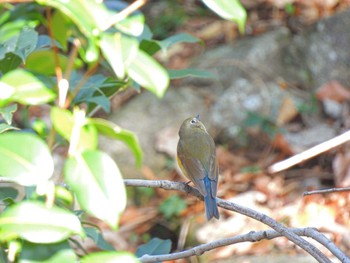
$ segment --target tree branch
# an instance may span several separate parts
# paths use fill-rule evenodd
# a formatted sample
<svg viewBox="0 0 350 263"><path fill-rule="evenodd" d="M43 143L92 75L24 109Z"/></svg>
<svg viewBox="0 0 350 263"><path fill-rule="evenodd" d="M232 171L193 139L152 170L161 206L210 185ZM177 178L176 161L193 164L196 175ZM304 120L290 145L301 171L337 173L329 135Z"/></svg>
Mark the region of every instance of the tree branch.
<svg viewBox="0 0 350 263"><path fill-rule="evenodd" d="M255 242L260 241L266 239L270 240L279 237L284 236L274 230L265 230L263 231L252 231L246 234L240 235L234 237L222 239L205 244L194 247L187 250L170 254L162 255L144 255L138 259L142 262L146 263L175 260L178 259L192 256L197 255L201 255L206 252L217 248L234 244L244 242ZM323 235L313 228L297 228L288 230L299 236L304 236L312 238L322 244L330 250L342 262L349 262L349 260L345 254L341 250L335 246L333 242L330 244L328 239Z"/></svg>
<svg viewBox="0 0 350 263"><path fill-rule="evenodd" d="M350 191L350 187L345 187L343 188L334 188L318 190L309 191L305 191L303 194L304 196L316 194L325 194L337 192L348 192Z"/></svg>
<svg viewBox="0 0 350 263"><path fill-rule="evenodd" d="M219 198L217 198L217 204L222 208L242 214L259 221L269 226L274 229L276 234L285 237L306 251L318 261L321 262L331 262L320 250L313 245L302 238L297 233L286 227L264 214ZM203 201L202 195L198 191L198 190L186 184L186 183L163 180L156 181L152 180L126 179L124 182L126 186L161 188L167 190L178 190L197 197ZM341 258L342 262L350 263L350 259L338 248L334 244L334 243L319 233L323 238L318 237L322 242L317 240L322 244L328 248L334 255ZM187 251L179 252L177 253L184 253L181 257L186 257L191 255L186 253L194 253L193 255L198 255L203 253L208 250L208 246L205 250L191 249ZM143 261L146 262L153 262L165 260L171 260L169 259L159 259L157 255L157 260L153 261ZM200 248L211 243L203 245L199 246ZM168 255L161 255L164 256L169 256L175 253ZM248 240L242 240L245 241L250 241L248 236ZM242 235L237 237L242 238ZM216 248L215 246L210 249Z"/></svg>
<svg viewBox="0 0 350 263"><path fill-rule="evenodd" d="M349 141L350 139L350 131L348 131L331 139L321 143L300 153L293 156L282 161L276 163L272 165L267 169L269 173L276 173L287 169L295 165L307 160L320 154L336 147Z"/></svg>

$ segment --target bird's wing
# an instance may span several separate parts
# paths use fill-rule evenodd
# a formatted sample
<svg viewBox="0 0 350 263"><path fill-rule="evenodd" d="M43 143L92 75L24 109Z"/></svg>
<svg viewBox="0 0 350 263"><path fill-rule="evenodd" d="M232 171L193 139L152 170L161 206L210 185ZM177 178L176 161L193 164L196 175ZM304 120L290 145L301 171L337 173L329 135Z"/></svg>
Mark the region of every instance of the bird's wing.
<svg viewBox="0 0 350 263"><path fill-rule="evenodd" d="M203 181L206 175L206 172L203 166L199 160L191 158L186 158L185 156L178 153L178 162L181 169L186 176L194 183L196 187L199 191L204 197L207 196L207 191L205 186L204 181Z"/></svg>
<svg viewBox="0 0 350 263"><path fill-rule="evenodd" d="M214 198L216 196L217 192L218 175L219 173L218 165L217 161L216 156L214 153L211 157L210 161L209 170L209 176L208 176L211 182L211 192Z"/></svg>

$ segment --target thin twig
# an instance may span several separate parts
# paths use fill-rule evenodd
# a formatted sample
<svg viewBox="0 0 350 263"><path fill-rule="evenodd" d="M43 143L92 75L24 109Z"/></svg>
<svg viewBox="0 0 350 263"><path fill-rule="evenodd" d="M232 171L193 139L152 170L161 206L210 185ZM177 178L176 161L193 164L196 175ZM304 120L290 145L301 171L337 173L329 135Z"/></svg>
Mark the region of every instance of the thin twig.
<svg viewBox="0 0 350 263"><path fill-rule="evenodd" d="M301 153L295 155L287 159L280 162L278 162L272 165L268 168L268 172L271 173L276 173L291 167L302 162L322 153L327 151L340 145L350 140L350 131L348 131L344 133L329 140L319 144Z"/></svg>
<svg viewBox="0 0 350 263"><path fill-rule="evenodd" d="M131 14L137 10L145 4L146 4L147 0L137 0L131 4L126 8L120 12L112 16L105 24L102 28L103 31L107 30L107 29L121 21Z"/></svg>
<svg viewBox="0 0 350 263"><path fill-rule="evenodd" d="M239 243L244 242L255 242L267 239L267 241L284 235L274 230L265 230L263 231L251 231L251 232L233 237L218 240L204 244L193 247L187 250L182 251L164 255L144 255L138 259L142 262L146 263L166 261L174 260L197 255L197 256L209 251L217 248ZM313 228L297 228L288 230L299 236L304 236L312 238L322 244L333 252L341 262L346 263L350 263L349 259L342 251L337 248L333 242L329 243L329 240L323 235Z"/></svg>
<svg viewBox="0 0 350 263"><path fill-rule="evenodd" d="M306 251L317 260L320 262L331 262L322 252L310 243L305 240L293 232L288 228L277 222L271 218L266 215L245 207L217 198L217 205L228 210L240 213L259 221L269 226L279 233L284 236L297 245ZM147 187L158 188L162 188L168 190L177 190L193 195L202 200L204 199L201 194L195 189L184 183L175 182L164 180L158 181L148 180L128 179L124 180L125 186ZM341 261L344 262L350 262L346 255L340 251L341 257L346 259L348 261ZM326 242L331 242L330 240Z"/></svg>
<svg viewBox="0 0 350 263"><path fill-rule="evenodd" d="M74 63L77 57L78 53L78 49L80 48L81 44L78 38L73 40L73 45L69 55L69 57L66 69L64 73L64 78L68 80L70 79L70 76L72 72L74 67Z"/></svg>
<svg viewBox="0 0 350 263"><path fill-rule="evenodd" d="M46 14L48 23L48 33L50 37L52 51L53 51L54 58L55 64L55 72L57 80L57 84L58 83L61 81L62 77L62 70L60 66L58 52L58 48L55 43L52 28L52 23L51 8L47 8L46 10Z"/></svg>
<svg viewBox="0 0 350 263"><path fill-rule="evenodd" d="M325 194L337 192L346 192L350 191L350 187L345 187L343 188L332 188L319 190L307 191L304 192L303 195L304 196L316 194Z"/></svg>

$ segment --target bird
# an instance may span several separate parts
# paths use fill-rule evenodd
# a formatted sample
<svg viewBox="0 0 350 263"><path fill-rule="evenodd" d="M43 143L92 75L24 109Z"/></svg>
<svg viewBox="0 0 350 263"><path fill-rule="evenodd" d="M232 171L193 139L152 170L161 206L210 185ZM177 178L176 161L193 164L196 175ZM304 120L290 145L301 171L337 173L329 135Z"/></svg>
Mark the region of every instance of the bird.
<svg viewBox="0 0 350 263"><path fill-rule="evenodd" d="M205 204L206 216L208 221L214 217L219 220L219 212L217 206L216 199L218 183L218 175L219 171L216 156L216 152L214 140L207 131L203 123L199 119L199 115L188 118L183 122L179 130L179 139L177 147L177 160L180 168L185 176L192 181L199 192L203 195Z"/></svg>

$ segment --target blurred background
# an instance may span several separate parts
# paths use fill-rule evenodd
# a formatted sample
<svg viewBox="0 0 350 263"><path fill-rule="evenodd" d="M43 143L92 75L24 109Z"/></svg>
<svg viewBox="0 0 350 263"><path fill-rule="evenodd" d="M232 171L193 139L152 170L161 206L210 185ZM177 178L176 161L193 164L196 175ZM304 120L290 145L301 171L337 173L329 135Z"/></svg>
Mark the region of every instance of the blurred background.
<svg viewBox="0 0 350 263"><path fill-rule="evenodd" d="M335 187L349 186L349 172L350 156L347 144L320 155L279 173L269 175L265 169L270 165L332 138L349 129L350 67L350 1L343 0L267 0L241 1L248 14L245 35L240 34L235 23L222 20L200 2L192 0L166 0L162 1L150 1L141 9L156 39L163 39L171 34L185 32L201 39L203 43L183 43L175 45L166 53L158 52L156 57L170 69L192 68L207 70L211 74L206 78L187 78L173 81L164 98L159 99L149 92L136 93L132 88L118 94L112 100L112 112L108 117L113 122L136 133L144 152L144 162L141 169L135 168L133 156L123 144L101 137L102 148L112 155L117 162L125 178L139 178L155 180L187 181L179 172L175 158L179 127L184 119L198 114L215 140L220 171L218 197L240 204L264 213L290 227L315 227L324 232L344 251L349 251L350 245L349 210L349 193L339 193L303 197L303 191ZM118 249L133 251L140 245L155 237L172 240L172 251L182 250L198 244L259 230L268 229L265 225L240 215L219 208L221 219L206 222L203 203L193 197L177 192L158 189L128 187L128 206L122 218L118 235L106 229L105 238ZM283 238L255 243L243 243L221 248L180 262L278 262L293 258L294 262L315 262Z"/></svg>

